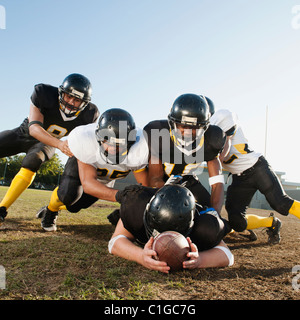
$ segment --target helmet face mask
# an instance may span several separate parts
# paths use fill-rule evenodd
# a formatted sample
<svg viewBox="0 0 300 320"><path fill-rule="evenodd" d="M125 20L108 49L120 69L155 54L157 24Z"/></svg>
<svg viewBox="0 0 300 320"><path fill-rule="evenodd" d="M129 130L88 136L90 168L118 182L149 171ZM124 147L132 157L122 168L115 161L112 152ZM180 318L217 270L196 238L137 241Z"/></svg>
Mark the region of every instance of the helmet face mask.
<svg viewBox="0 0 300 320"><path fill-rule="evenodd" d="M201 140L206 130L206 126L191 126L176 122L173 122L173 123L169 125L172 127L171 133L175 139L179 142L182 147L189 149L189 145L192 149L192 145L195 141L200 143Z"/></svg>
<svg viewBox="0 0 300 320"><path fill-rule="evenodd" d="M195 199L192 193L185 187L178 185L165 185L157 191L147 205L144 214L144 225L148 237L153 236L165 231L176 231L186 236L190 233L194 223L195 207Z"/></svg>
<svg viewBox="0 0 300 320"><path fill-rule="evenodd" d="M105 129L100 129L98 126L97 131L97 140L100 146L100 154L105 161L109 163L117 164L122 162L125 158L127 155L128 151L128 147L127 143L126 134L122 136L124 136L124 138L120 137L116 137L114 131L109 132Z"/></svg>
<svg viewBox="0 0 300 320"><path fill-rule="evenodd" d="M202 145L201 141L205 132L209 126L209 120L210 116L208 103L203 95L201 96L193 94L185 94L180 96L175 100L168 116L168 121L170 129L170 135L174 142L176 147L186 154L192 153L200 149Z"/></svg>
<svg viewBox="0 0 300 320"><path fill-rule="evenodd" d="M122 109L113 108L106 111L101 115L99 119L98 124L96 131L96 138L100 146L100 154L103 159L108 163L113 164L118 164L124 161L131 147L136 141L136 132L134 120L128 112Z"/></svg>
<svg viewBox="0 0 300 320"><path fill-rule="evenodd" d="M78 74L71 74L65 78L62 84L58 89L59 95L59 102L60 110L64 113L66 117L77 117L82 110L86 107L91 100L92 88L90 82L87 78L82 75Z"/></svg>
<svg viewBox="0 0 300 320"><path fill-rule="evenodd" d="M77 97L63 91L61 91L60 106L60 108L67 117L69 117L78 116L81 111L86 107L87 103L80 99L80 101L77 100L79 100ZM66 99L69 100L73 99L71 97L75 98L74 100L73 98L74 104L71 104L66 101ZM80 103L79 106L73 105L76 104L77 104Z"/></svg>

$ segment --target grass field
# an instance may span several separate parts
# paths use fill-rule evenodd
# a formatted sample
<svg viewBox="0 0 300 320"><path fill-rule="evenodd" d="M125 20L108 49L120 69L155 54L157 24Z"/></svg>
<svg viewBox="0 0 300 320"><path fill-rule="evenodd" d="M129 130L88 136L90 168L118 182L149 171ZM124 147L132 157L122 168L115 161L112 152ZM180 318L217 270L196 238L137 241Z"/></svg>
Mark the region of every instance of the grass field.
<svg viewBox="0 0 300 320"><path fill-rule="evenodd" d="M292 274L292 268L300 263L299 241L300 237L300 221L292 216L284 217L276 214L283 221L282 233L282 241L279 245L269 246L266 242L268 237L262 230L258 230L258 240L254 242L236 236L227 236L225 240L235 256L235 265L229 268L185 271L167 275L146 269L134 263L110 255L107 250L107 244L114 229L105 217L118 205L113 203L99 201L93 206L76 214L63 211L59 214L57 224L59 229L54 233L45 233L40 226L40 220L35 218L36 211L42 206L48 204L51 192L36 190L26 190L10 209L4 225L0 226L0 265L4 266L6 273L6 289L0 289L0 300L62 300L175 300L293 300L300 299L300 290L296 290L300 285L299 274ZM268 211L253 209L249 212L269 215ZM0 187L0 198L7 191L6 187ZM296 286L292 286L293 278Z"/></svg>

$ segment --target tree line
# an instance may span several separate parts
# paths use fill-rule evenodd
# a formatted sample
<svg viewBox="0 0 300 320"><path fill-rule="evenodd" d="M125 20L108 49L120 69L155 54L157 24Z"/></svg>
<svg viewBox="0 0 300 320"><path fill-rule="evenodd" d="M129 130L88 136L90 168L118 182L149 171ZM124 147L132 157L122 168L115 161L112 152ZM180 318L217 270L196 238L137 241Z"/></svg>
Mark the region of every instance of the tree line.
<svg viewBox="0 0 300 320"><path fill-rule="evenodd" d="M31 188L43 189L52 190L59 184L59 181L64 169L64 164L63 164L56 153L50 160L45 162L39 169L33 182ZM0 159L0 185L10 185L11 181L18 172L20 170L22 161L25 155L17 155Z"/></svg>

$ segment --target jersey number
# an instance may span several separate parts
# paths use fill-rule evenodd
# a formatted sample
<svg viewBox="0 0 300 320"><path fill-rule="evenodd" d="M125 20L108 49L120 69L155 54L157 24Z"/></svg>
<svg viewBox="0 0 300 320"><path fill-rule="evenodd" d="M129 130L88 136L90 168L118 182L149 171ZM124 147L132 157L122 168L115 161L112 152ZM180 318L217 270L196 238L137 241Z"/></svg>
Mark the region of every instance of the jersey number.
<svg viewBox="0 0 300 320"><path fill-rule="evenodd" d="M67 133L68 132L67 129L61 127L57 125L50 125L46 131L49 133L53 136L59 139L65 136Z"/></svg>
<svg viewBox="0 0 300 320"><path fill-rule="evenodd" d="M127 176L128 175L130 171L126 171L112 170L114 171L110 174L109 179L113 180L114 179L123 178ZM97 176L100 177L105 177L109 174L109 170L108 170L104 168L103 169L99 168L97 170Z"/></svg>
<svg viewBox="0 0 300 320"><path fill-rule="evenodd" d="M236 144L238 145L234 145L234 146L240 154L247 154L252 152L254 151L250 150L248 144ZM234 160L238 159L238 156L234 154L227 160L222 162L225 164L231 164Z"/></svg>
<svg viewBox="0 0 300 320"><path fill-rule="evenodd" d="M195 169L199 168L200 164L198 163L194 163L196 164L187 164L183 169L181 172L176 172L176 174L182 175L186 175L190 174L190 172L195 170ZM164 163L164 172L169 176L173 175L174 169L176 165L171 163Z"/></svg>

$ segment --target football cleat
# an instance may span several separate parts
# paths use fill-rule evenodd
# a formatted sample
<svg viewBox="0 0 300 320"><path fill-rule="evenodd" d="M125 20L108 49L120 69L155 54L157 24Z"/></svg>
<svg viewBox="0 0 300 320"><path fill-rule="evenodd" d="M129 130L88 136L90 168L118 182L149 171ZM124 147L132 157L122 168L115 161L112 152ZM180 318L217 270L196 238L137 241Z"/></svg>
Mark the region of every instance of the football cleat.
<svg viewBox="0 0 300 320"><path fill-rule="evenodd" d="M249 234L247 235L250 242L251 241L256 241L257 239L257 234L252 230L247 230Z"/></svg>
<svg viewBox="0 0 300 320"><path fill-rule="evenodd" d="M6 207L2 206L0 208L0 225L2 225L2 222L3 224L5 218L7 214L7 212Z"/></svg>
<svg viewBox="0 0 300 320"><path fill-rule="evenodd" d="M274 217L273 218L272 226L267 228L266 230L268 237L268 243L271 244L279 244L281 239L280 235L280 231L281 225L282 224L280 220L274 216L274 213L270 213L270 217Z"/></svg>
<svg viewBox="0 0 300 320"><path fill-rule="evenodd" d="M250 230L245 230L245 233L238 233L238 235L250 241L251 242L256 241L257 239L257 235L254 231L249 229Z"/></svg>
<svg viewBox="0 0 300 320"><path fill-rule="evenodd" d="M54 212L49 210L47 206L43 207L37 212L36 217L41 219L41 226L44 230L49 232L57 230L56 223L58 212Z"/></svg>
<svg viewBox="0 0 300 320"><path fill-rule="evenodd" d="M257 234L253 231L255 230L246 230L243 232L236 232L236 231L232 229L228 234L236 238L242 239L246 239L251 242L256 241L257 239Z"/></svg>

